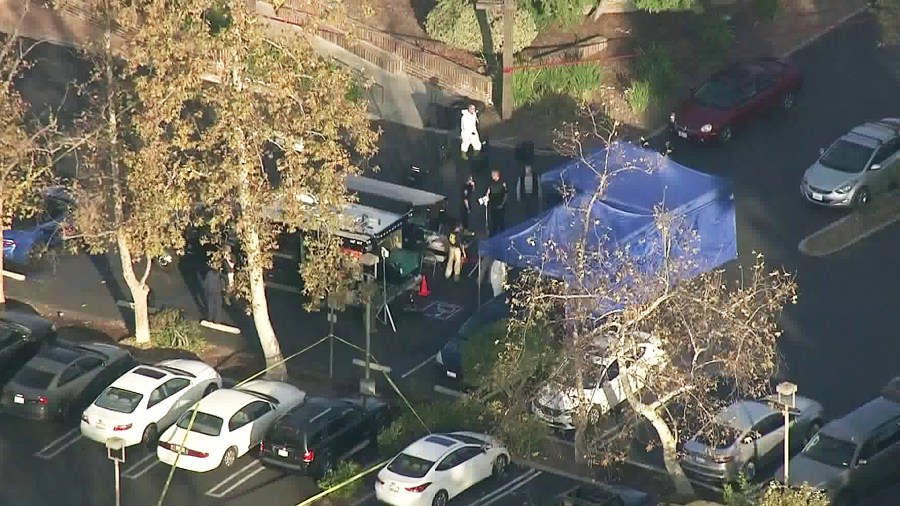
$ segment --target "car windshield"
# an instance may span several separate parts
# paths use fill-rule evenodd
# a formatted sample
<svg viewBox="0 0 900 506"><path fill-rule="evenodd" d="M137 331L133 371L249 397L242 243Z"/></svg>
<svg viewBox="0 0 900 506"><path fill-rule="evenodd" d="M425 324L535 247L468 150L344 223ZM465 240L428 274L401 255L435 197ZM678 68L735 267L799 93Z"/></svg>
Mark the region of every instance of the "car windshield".
<svg viewBox="0 0 900 506"><path fill-rule="evenodd" d="M191 422L194 410L185 412L179 419L177 423L178 427L186 430L190 427L190 431L210 436L216 436L220 435L223 424L223 420L219 417L201 412L196 412L196 418L195 416L192 425Z"/></svg>
<svg viewBox="0 0 900 506"><path fill-rule="evenodd" d="M434 462L402 453L390 462L387 468L390 471L403 476L414 478L420 478L425 476L434 464Z"/></svg>
<svg viewBox="0 0 900 506"><path fill-rule="evenodd" d="M699 433L695 438L696 441L711 448L719 449L723 449L731 447L740 435L742 431L725 425L715 425L710 430Z"/></svg>
<svg viewBox="0 0 900 506"><path fill-rule="evenodd" d="M15 375L14 382L21 386L36 389L47 389L55 377L54 373L43 371L26 366L23 368Z"/></svg>
<svg viewBox="0 0 900 506"><path fill-rule="evenodd" d="M707 82L703 85L695 92L694 97L695 101L701 105L721 109L727 109L732 107L737 103L739 95L737 87L734 82L727 80L715 80Z"/></svg>
<svg viewBox="0 0 900 506"><path fill-rule="evenodd" d="M856 448L855 444L847 441L836 439L827 435L819 433L811 440L803 450L803 454L809 458L833 467L845 468L849 467L852 461Z"/></svg>
<svg viewBox="0 0 900 506"><path fill-rule="evenodd" d="M109 387L95 400L94 404L101 408L121 413L133 413L143 398L143 395L127 390L115 387Z"/></svg>
<svg viewBox="0 0 900 506"><path fill-rule="evenodd" d="M837 140L827 151L818 162L822 165L832 169L847 173L858 173L863 171L872 155L874 150L873 148L865 146L844 140Z"/></svg>

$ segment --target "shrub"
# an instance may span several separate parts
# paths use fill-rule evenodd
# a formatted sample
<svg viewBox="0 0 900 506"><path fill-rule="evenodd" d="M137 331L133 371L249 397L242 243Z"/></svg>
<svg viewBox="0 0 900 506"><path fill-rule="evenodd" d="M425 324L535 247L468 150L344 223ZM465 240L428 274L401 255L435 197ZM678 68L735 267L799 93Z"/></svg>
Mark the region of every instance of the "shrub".
<svg viewBox="0 0 900 506"><path fill-rule="evenodd" d="M578 100L586 99L588 95L599 87L602 81L602 69L598 64L588 63L582 64L522 70L514 73L512 82L514 103L518 106L538 103L549 96L556 95L570 96Z"/></svg>
<svg viewBox="0 0 900 506"><path fill-rule="evenodd" d="M350 460L343 460L321 479L316 482L321 490L326 490L345 482L360 473L362 469L360 465ZM353 497L359 490L363 483L363 480L358 480L347 484L329 494L330 497L341 498L346 498Z"/></svg>
<svg viewBox="0 0 900 506"><path fill-rule="evenodd" d="M462 430L486 431L490 426L490 421L485 415L485 407L473 402L464 400L447 400L414 406L415 413L407 409L394 421L379 434L378 439L379 450L386 455L393 455L415 440L431 432L440 432Z"/></svg>
<svg viewBox="0 0 900 506"><path fill-rule="evenodd" d="M702 49L701 54L702 59L711 64L717 65L722 63L726 59L734 41L734 35L730 26L726 20L721 17L713 15L702 17L699 29L699 42Z"/></svg>
<svg viewBox="0 0 900 506"><path fill-rule="evenodd" d="M468 0L438 0L437 5L427 14L425 28L428 35L451 46L474 52L485 52L481 26L478 21L473 3ZM525 9L518 9L515 22L513 51L517 53L532 43L537 35L537 27L532 13ZM503 44L502 14L499 12L487 13L491 35L493 52L498 53L502 50Z"/></svg>
<svg viewBox="0 0 900 506"><path fill-rule="evenodd" d="M669 51L662 45L654 42L639 51L636 66L636 73L639 80L649 83L650 93L656 98L663 98L669 94L677 84L678 78L677 66Z"/></svg>
<svg viewBox="0 0 900 506"><path fill-rule="evenodd" d="M695 4L695 0L635 0L635 5L638 9L645 10L652 13L655 12L685 10L691 9Z"/></svg>
<svg viewBox="0 0 900 506"><path fill-rule="evenodd" d="M878 0L873 7L878 22L880 27L882 44L890 46L900 43L900 0Z"/></svg>
<svg viewBox="0 0 900 506"><path fill-rule="evenodd" d="M652 95L650 82L642 80L632 82L630 86L625 92L627 101L633 112L638 115L645 113L648 109L652 100Z"/></svg>
<svg viewBox="0 0 900 506"><path fill-rule="evenodd" d="M770 21L775 19L781 11L782 6L780 0L754 0L754 10L758 16Z"/></svg>
<svg viewBox="0 0 900 506"><path fill-rule="evenodd" d="M587 6L593 6L596 2L589 0L527 0L520 5L520 8L527 9L532 15L538 28L543 28L555 23L562 27L568 27L576 24L583 20L584 16L584 11Z"/></svg>
<svg viewBox="0 0 900 506"><path fill-rule="evenodd" d="M193 352L199 352L207 347L202 328L199 323L186 319L180 309L166 308L150 316L151 340L155 347L181 349Z"/></svg>

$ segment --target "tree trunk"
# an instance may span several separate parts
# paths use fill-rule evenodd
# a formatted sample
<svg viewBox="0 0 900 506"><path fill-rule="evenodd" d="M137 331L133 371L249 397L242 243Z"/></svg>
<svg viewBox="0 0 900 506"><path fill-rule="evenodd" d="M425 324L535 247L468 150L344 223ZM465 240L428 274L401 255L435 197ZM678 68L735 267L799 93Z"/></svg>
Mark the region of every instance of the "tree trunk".
<svg viewBox="0 0 900 506"><path fill-rule="evenodd" d="M137 343L150 343L149 310L148 298L150 290L145 278L149 274L151 258L145 259L148 263L143 278L138 278L135 272L133 260L129 246L123 232L119 231L117 235L117 247L123 275L132 297L135 322L135 339Z"/></svg>
<svg viewBox="0 0 900 506"><path fill-rule="evenodd" d="M661 447L663 451L663 457L666 470L669 474L678 495L683 499L687 500L695 497L695 493L692 485L685 474L677 458L677 439L663 417L656 410L629 395L625 395L632 408L636 412L650 423L656 432L661 442Z"/></svg>
<svg viewBox="0 0 900 506"><path fill-rule="evenodd" d="M267 370L266 377L273 379L284 379L287 375L286 367L284 363L279 343L270 319L268 307L263 269L260 263L261 252L258 233L254 230L250 230L245 235L244 247L247 259L246 268L249 275L250 299L250 304L255 326L265 358Z"/></svg>

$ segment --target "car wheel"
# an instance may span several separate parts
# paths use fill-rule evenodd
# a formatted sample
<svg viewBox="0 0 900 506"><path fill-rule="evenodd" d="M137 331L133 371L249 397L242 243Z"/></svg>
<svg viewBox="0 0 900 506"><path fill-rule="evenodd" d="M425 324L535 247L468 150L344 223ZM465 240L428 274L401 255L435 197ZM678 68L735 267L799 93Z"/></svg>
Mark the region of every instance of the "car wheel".
<svg viewBox="0 0 900 506"><path fill-rule="evenodd" d="M821 421L815 420L810 426L805 435L803 441L804 448L808 442L821 430L822 425Z"/></svg>
<svg viewBox="0 0 900 506"><path fill-rule="evenodd" d="M855 208L865 208L870 204L871 200L871 196L870 192L867 187L860 187L857 191L854 197L853 206Z"/></svg>
<svg viewBox="0 0 900 506"><path fill-rule="evenodd" d="M432 506L446 506L449 498L448 494L445 490L441 490L437 492L432 501Z"/></svg>
<svg viewBox="0 0 900 506"><path fill-rule="evenodd" d="M215 383L211 383L213 384L208 385L204 391L203 396L204 397L208 396L210 394L215 391L219 388Z"/></svg>
<svg viewBox="0 0 900 506"><path fill-rule="evenodd" d="M789 91L782 96L781 103L781 108L784 110L790 110L795 104L795 96L793 92Z"/></svg>
<svg viewBox="0 0 900 506"><path fill-rule="evenodd" d="M720 131L719 136L719 142L724 144L730 141L732 137L732 130L730 126L723 126Z"/></svg>
<svg viewBox="0 0 900 506"><path fill-rule="evenodd" d="M151 423L144 429L141 442L144 446L151 449L155 447L159 435L158 430L156 424Z"/></svg>
<svg viewBox="0 0 900 506"><path fill-rule="evenodd" d="M744 477L748 482L752 482L755 478L756 474L756 465L754 461L750 460L743 466L742 473Z"/></svg>
<svg viewBox="0 0 900 506"><path fill-rule="evenodd" d="M508 457L505 455L500 455L494 460L492 468L492 477L497 479L501 479L504 477L507 465L508 465L509 461Z"/></svg>
<svg viewBox="0 0 900 506"><path fill-rule="evenodd" d="M226 450L223 456L220 467L225 468L229 468L234 465L237 459L237 450L235 447L231 447Z"/></svg>
<svg viewBox="0 0 900 506"><path fill-rule="evenodd" d="M599 409L595 408L590 408L588 415L588 425L595 425L599 423L602 415Z"/></svg>

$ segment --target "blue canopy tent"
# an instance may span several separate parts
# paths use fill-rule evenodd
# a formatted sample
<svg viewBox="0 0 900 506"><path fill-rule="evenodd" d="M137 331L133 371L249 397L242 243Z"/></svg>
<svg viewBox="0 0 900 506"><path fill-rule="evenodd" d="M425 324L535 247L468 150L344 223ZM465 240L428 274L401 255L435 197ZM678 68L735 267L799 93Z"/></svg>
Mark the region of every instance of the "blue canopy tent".
<svg viewBox="0 0 900 506"><path fill-rule="evenodd" d="M491 238L479 242L479 254L516 267L538 267L549 276L564 280L574 275L566 261L574 245L584 236L590 251L602 250L601 256L610 259L592 275L608 276L615 272L615 252L625 250L648 271L657 267L663 258L664 246L654 218L657 210L668 212L675 219L680 230L696 233L698 242L692 245L691 255L695 265L692 276L715 268L737 257L734 204L731 184L727 180L688 169L657 153L625 143L617 143L609 148L591 153L593 169L580 160L544 174L542 183L561 184L576 191L566 202ZM599 178L594 169L606 166L611 174L606 192L594 200ZM686 252L670 251L670 257L683 257ZM590 219L585 237L585 217Z"/></svg>

